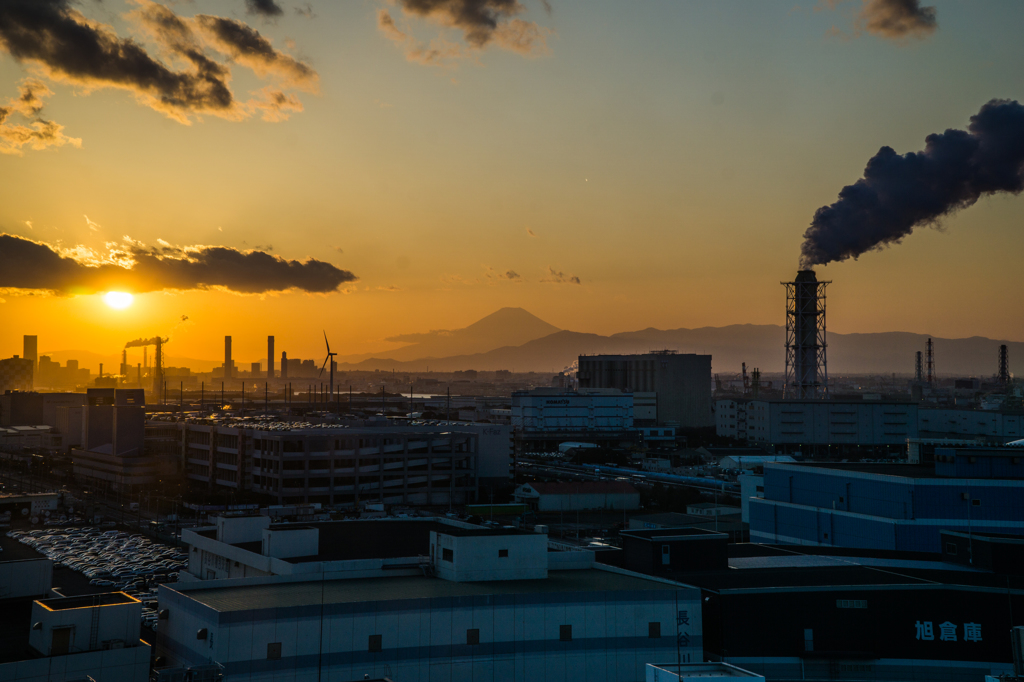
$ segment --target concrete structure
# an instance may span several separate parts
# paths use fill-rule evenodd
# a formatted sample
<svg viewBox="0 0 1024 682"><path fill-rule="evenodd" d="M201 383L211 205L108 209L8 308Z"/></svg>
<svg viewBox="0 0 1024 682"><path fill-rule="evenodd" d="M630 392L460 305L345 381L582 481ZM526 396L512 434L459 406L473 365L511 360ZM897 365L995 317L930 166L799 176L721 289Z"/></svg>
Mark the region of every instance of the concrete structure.
<svg viewBox="0 0 1024 682"><path fill-rule="evenodd" d="M497 482L507 480L511 446L507 426L486 424L433 426L406 425L356 426L343 429L321 428L265 431L258 428L180 423L185 475L191 480L216 488L252 491L261 494L278 504L355 504L363 502L406 504L461 504L475 499L480 481Z"/></svg>
<svg viewBox="0 0 1024 682"><path fill-rule="evenodd" d="M723 569L728 569L727 545L729 541L728 535L701 529L684 527L668 529L625 530L620 532L626 566L631 570L653 575L666 575L685 571Z"/></svg>
<svg viewBox="0 0 1024 682"><path fill-rule="evenodd" d="M763 499L764 495L764 475L745 474L738 477L738 481L740 485L741 517L743 522L749 524L750 520L750 507L749 502L751 498L756 498Z"/></svg>
<svg viewBox="0 0 1024 682"><path fill-rule="evenodd" d="M431 562L438 577L455 582L468 582L488 580L530 580L548 578L548 544L546 534L505 530L451 528L432 530L430 534L430 552Z"/></svg>
<svg viewBox="0 0 1024 682"><path fill-rule="evenodd" d="M85 405L87 401L86 395L82 393L45 393L16 391L0 395L0 426L23 426L44 424L54 426L57 421L57 411L62 407L80 407Z"/></svg>
<svg viewBox="0 0 1024 682"><path fill-rule="evenodd" d="M226 380L234 377L234 363L232 357L232 336L224 336L224 352L223 375Z"/></svg>
<svg viewBox="0 0 1024 682"><path fill-rule="evenodd" d="M726 663L718 662L695 662L687 664L670 663L662 664L648 664L646 671L646 682L711 682L741 679L753 682L764 682L765 677Z"/></svg>
<svg viewBox="0 0 1024 682"><path fill-rule="evenodd" d="M38 337L35 335L24 335L23 340L23 352L22 357L32 362L33 372L36 372L38 368Z"/></svg>
<svg viewBox="0 0 1024 682"><path fill-rule="evenodd" d="M633 395L616 389L604 390L582 390L578 392L567 392L552 388L540 388L529 391L517 391L512 394L511 419L513 427L522 431L524 435L541 434L584 434L595 433L622 434L633 427Z"/></svg>
<svg viewBox="0 0 1024 682"><path fill-rule="evenodd" d="M300 577L276 577L161 585L159 601L169 615L157 631L157 653L171 666L190 666L215 661L221 665L225 682L254 679L347 680L381 677L409 682L480 679L515 682L541 682L586 679L595 682L641 682L647 662L682 657L684 661L702 659L701 599L698 589L609 567L552 571L544 578L456 582L420 574L344 580Z"/></svg>
<svg viewBox="0 0 1024 682"><path fill-rule="evenodd" d="M35 597L48 594L51 588L53 564L50 559L27 559L8 561L0 561L0 604L4 600L19 599L27 597Z"/></svg>
<svg viewBox="0 0 1024 682"><path fill-rule="evenodd" d="M1024 592L1017 577L990 573L943 561L938 554L927 560L919 553L844 551L833 548L802 547L799 551L762 545L729 545L728 568L680 572L674 576L701 589L705 658L725 662L773 680L842 680L975 682L989 675L997 677L1013 670L1007 632L1024 606ZM714 671L701 671L713 679Z"/></svg>
<svg viewBox="0 0 1024 682"><path fill-rule="evenodd" d="M910 402L793 400L771 401L761 400L739 401L718 401L719 409L716 415L718 435L744 439L749 442L776 445L862 445L904 447L907 439L918 436L918 405Z"/></svg>
<svg viewBox="0 0 1024 682"><path fill-rule="evenodd" d="M671 351L637 355L606 355L580 356L577 375L580 389L593 388L615 388L628 393L656 393L657 425L687 428L705 428L714 426L711 401L711 355L679 354ZM644 395L644 406L649 407L650 398Z"/></svg>
<svg viewBox="0 0 1024 682"><path fill-rule="evenodd" d="M722 457L718 462L718 466L723 469L731 469L750 470L763 467L767 462L790 463L795 463L793 457L786 455L731 455L726 457Z"/></svg>
<svg viewBox="0 0 1024 682"><path fill-rule="evenodd" d="M275 341L274 336L268 336L267 375L267 379L271 380L275 378L275 354L274 343Z"/></svg>
<svg viewBox="0 0 1024 682"><path fill-rule="evenodd" d="M1024 414L1019 412L987 410L974 410L954 408L937 408L921 407L918 412L918 436L922 438L936 439L940 438L959 439L980 439L992 444L1001 444L1024 437Z"/></svg>
<svg viewBox="0 0 1024 682"><path fill-rule="evenodd" d="M0 395L9 391L32 391L34 384L34 364L32 360L15 355L11 358L0 360Z"/></svg>
<svg viewBox="0 0 1024 682"><path fill-rule="evenodd" d="M533 482L524 484L515 489L514 496L515 501L528 505L534 511L549 512L604 509L609 510L632 510L639 509L639 491L628 482L612 481L580 481L568 483L551 483Z"/></svg>
<svg viewBox="0 0 1024 682"><path fill-rule="evenodd" d="M81 680L100 682L145 682L149 679L150 646L139 638L142 603L122 592L65 597L51 590L52 562L46 558L0 562L0 629L3 633L0 643L0 682L47 682Z"/></svg>
<svg viewBox="0 0 1024 682"><path fill-rule="evenodd" d="M61 406L56 408L54 425L55 431L63 436L63 446L65 450L82 447L85 430L84 423L86 409L85 406Z"/></svg>
<svg viewBox="0 0 1024 682"><path fill-rule="evenodd" d="M940 531L1024 534L1024 480L989 477L996 473L1021 472L1020 457L1011 448L999 453L939 449L934 467L919 465L809 465L767 464L764 469L764 499L748 498L751 541L758 542L927 552L940 553ZM967 472L972 478L957 477Z"/></svg>
<svg viewBox="0 0 1024 682"><path fill-rule="evenodd" d="M84 409L82 446L71 450L74 475L82 480L120 490L154 483L174 473L175 461L146 451L145 395L143 389L96 388L87 390L88 405Z"/></svg>

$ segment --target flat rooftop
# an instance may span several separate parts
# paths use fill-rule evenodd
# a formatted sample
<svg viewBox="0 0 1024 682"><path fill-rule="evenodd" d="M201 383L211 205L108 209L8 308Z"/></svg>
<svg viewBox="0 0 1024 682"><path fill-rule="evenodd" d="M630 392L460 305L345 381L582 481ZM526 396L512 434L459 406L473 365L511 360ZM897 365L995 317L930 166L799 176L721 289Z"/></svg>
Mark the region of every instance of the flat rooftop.
<svg viewBox="0 0 1024 682"><path fill-rule="evenodd" d="M474 536L523 534L520 530L497 528L465 528L447 524L432 518L415 519L385 519L349 521L305 522L294 524L274 524L270 527L275 530L313 528L319 530L319 553L315 555L282 559L290 563L303 563L321 561L341 561L367 559L385 559L428 555L430 531L435 531L455 536ZM232 545L241 549L262 554L262 541L251 541ZM200 529L196 534L213 539L217 536L215 529Z"/></svg>
<svg viewBox="0 0 1024 682"><path fill-rule="evenodd" d="M80 608L87 608L97 606L105 606L138 603L137 599L123 592L108 592L96 594L38 600L42 606L51 611L61 611Z"/></svg>
<svg viewBox="0 0 1024 682"><path fill-rule="evenodd" d="M326 604L337 604L396 600L548 593L626 591L670 591L683 589L687 586L595 569L550 572L546 579L507 581L473 582L453 582L432 577L414 576L335 580L324 582L316 581L232 587L195 588L203 583L188 583L164 586L219 612L249 611L258 608L284 608Z"/></svg>
<svg viewBox="0 0 1024 682"><path fill-rule="evenodd" d="M937 478L934 465L891 463L893 464L879 463L823 462L808 462L766 463L766 466L779 465L826 469L832 469L838 471L885 475L913 478Z"/></svg>

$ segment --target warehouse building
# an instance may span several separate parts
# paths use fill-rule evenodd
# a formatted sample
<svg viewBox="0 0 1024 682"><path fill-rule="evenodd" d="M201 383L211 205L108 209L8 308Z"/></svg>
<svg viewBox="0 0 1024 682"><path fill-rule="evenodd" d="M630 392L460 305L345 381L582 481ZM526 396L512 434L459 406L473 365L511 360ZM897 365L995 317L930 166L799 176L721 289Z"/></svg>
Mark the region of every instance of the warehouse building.
<svg viewBox="0 0 1024 682"><path fill-rule="evenodd" d="M937 553L941 551L941 531L1024 534L1024 470L1020 449L937 448L935 466L898 464L765 464L762 498L748 498L751 540L755 542L914 551Z"/></svg>
<svg viewBox="0 0 1024 682"><path fill-rule="evenodd" d="M354 505L361 502L424 505L461 504L475 500L481 481L507 480L511 449L508 426L490 424L430 426L401 425L282 429L268 430L250 426L181 423L184 468L187 479L208 487L250 491L262 494L275 504L307 504Z"/></svg>
<svg viewBox="0 0 1024 682"><path fill-rule="evenodd" d="M657 426L672 426L686 429L715 427L712 411L711 391L712 383L710 355L682 354L671 351L661 351L647 354L579 356L577 375L580 389L595 388L615 388L627 393L656 393Z"/></svg>
<svg viewBox="0 0 1024 682"><path fill-rule="evenodd" d="M167 614L157 633L157 655L165 661L163 674L210 662L219 665L225 680L317 679L348 680L389 678L409 682L468 680L641 682L647 663L666 660L701 661L704 653L699 589L595 563L591 552L548 552L545 535L436 525L414 546L404 547L405 553L424 552L416 561L378 567L377 528L372 525L353 531L367 541L350 542L348 565L365 564L366 573L328 569L324 572L188 582L160 586L159 602Z"/></svg>
<svg viewBox="0 0 1024 682"><path fill-rule="evenodd" d="M604 509L609 510L634 510L640 508L639 492L632 484L622 481L578 481L580 482L558 483L532 482L521 485L514 492L514 498L517 502L525 504L535 511L549 512Z"/></svg>
<svg viewBox="0 0 1024 682"><path fill-rule="evenodd" d="M907 439L918 436L918 407L915 403L890 401L758 400L722 400L716 402L716 428L718 435L758 443L780 446L883 446L903 450Z"/></svg>

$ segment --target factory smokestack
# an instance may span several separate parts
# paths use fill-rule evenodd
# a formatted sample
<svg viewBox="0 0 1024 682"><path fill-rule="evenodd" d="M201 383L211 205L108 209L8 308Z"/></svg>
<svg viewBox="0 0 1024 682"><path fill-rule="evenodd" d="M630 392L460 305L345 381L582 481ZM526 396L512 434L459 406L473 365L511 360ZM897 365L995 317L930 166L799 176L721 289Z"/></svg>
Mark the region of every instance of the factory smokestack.
<svg viewBox="0 0 1024 682"><path fill-rule="evenodd" d="M825 290L830 281L818 282L814 270L800 270L794 282L782 282L786 289L787 301L786 330L786 368L784 392L784 398L803 399L828 398L828 389L826 347L826 301Z"/></svg>
<svg viewBox="0 0 1024 682"><path fill-rule="evenodd" d="M288 362L287 353L283 351L281 355L281 377L284 379L288 377Z"/></svg>
<svg viewBox="0 0 1024 682"><path fill-rule="evenodd" d="M275 378L275 361L274 336L268 336L268 361L267 376L268 380Z"/></svg>
<svg viewBox="0 0 1024 682"><path fill-rule="evenodd" d="M997 379L1000 385L1007 387L1010 385L1010 374L1008 364L1008 348L1006 344L1002 344L999 348L998 361Z"/></svg>
<svg viewBox="0 0 1024 682"><path fill-rule="evenodd" d="M233 374L232 347L232 336L224 336L224 379L231 379Z"/></svg>
<svg viewBox="0 0 1024 682"><path fill-rule="evenodd" d="M967 131L952 129L927 136L925 150L900 155L886 145L869 161L860 180L843 188L836 203L818 209L804 235L801 262L803 268L858 257L868 251L899 242L917 227L936 225L943 217L974 204L981 196L999 192L1020 193L1024 187L1024 106L1012 100L991 100L972 117Z"/></svg>

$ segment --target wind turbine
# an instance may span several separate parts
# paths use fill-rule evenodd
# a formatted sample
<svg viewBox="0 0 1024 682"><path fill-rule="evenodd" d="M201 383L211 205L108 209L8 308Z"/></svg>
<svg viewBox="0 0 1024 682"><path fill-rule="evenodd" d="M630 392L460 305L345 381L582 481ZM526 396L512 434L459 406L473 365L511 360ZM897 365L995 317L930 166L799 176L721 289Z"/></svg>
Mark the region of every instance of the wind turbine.
<svg viewBox="0 0 1024 682"><path fill-rule="evenodd" d="M327 341L326 332L324 331L325 342L327 349L327 356L320 372L320 376L322 376L324 370L330 362L330 398L328 402L333 399L334 373L334 368L333 357L337 355L337 353L331 352L328 340Z"/></svg>

